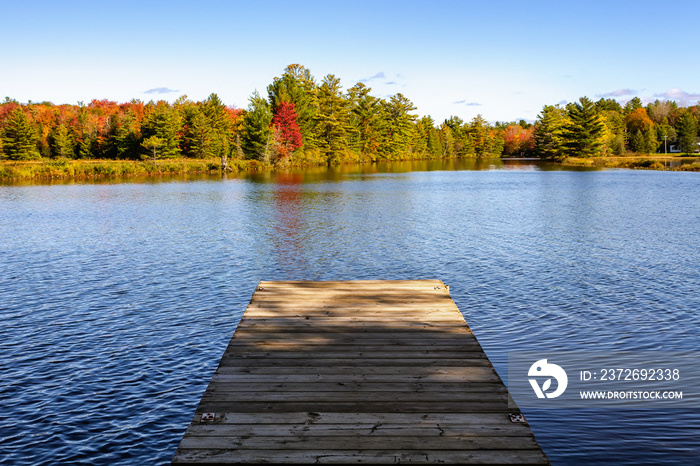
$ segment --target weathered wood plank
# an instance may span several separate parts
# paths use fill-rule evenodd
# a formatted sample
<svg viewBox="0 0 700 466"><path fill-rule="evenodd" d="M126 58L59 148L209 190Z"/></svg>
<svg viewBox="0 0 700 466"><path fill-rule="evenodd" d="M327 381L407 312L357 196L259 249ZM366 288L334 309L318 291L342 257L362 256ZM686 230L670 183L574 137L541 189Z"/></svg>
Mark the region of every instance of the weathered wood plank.
<svg viewBox="0 0 700 466"><path fill-rule="evenodd" d="M323 392L327 391L344 392L368 392L373 393L385 391L393 392L402 390L415 393L430 392L442 393L487 392L507 393L506 387L500 383L434 383L341 383L337 382L327 383L320 382L310 383L306 382L300 383L220 383L213 380L209 385L207 392L225 391L274 393L279 392L287 393L298 392Z"/></svg>
<svg viewBox="0 0 700 466"><path fill-rule="evenodd" d="M377 413L381 412L396 413L412 413L428 411L438 413L508 412L508 404L506 400L490 402L486 401L462 402L449 401L443 402L426 402L410 401L380 402L364 401L352 402L344 401L320 402L316 401L300 402L248 402L208 401L203 399L197 409L206 412L219 412L225 410L242 413L263 412L306 412L312 409L339 412L351 412Z"/></svg>
<svg viewBox="0 0 700 466"><path fill-rule="evenodd" d="M504 438L487 436L477 437L466 436L458 437L437 436L428 440L424 437L410 437L406 436L392 437L368 435L360 436L281 437L275 436L232 437L226 436L191 436L185 435L181 443L181 448L214 449L267 450L286 449L353 450L358 449L367 450L386 449L409 450L419 449L424 450L519 450L536 449L537 445L534 438L524 437L508 437Z"/></svg>
<svg viewBox="0 0 700 466"><path fill-rule="evenodd" d="M433 374L417 375L401 373L395 374L377 374L373 375L359 374L309 374L305 375L293 374L289 375L271 374L264 374L260 375L215 373L211 380L218 382L232 383L247 382L263 382L272 383L301 382L305 383L324 382L349 383L366 382L380 383L387 382L391 383L440 382L459 382L476 383L481 382L502 383L499 377L495 374L474 374L467 376L456 374Z"/></svg>
<svg viewBox="0 0 700 466"><path fill-rule="evenodd" d="M212 436L231 437L276 436L280 438L293 437L346 436L404 437L530 437L531 433L530 428L525 424L516 423L492 425L457 425L445 423L436 423L428 425L379 423L329 424L297 424L195 424L189 427L187 433L188 437L203 436Z"/></svg>
<svg viewBox="0 0 700 466"><path fill-rule="evenodd" d="M550 464L542 451L534 449L522 450L475 450L471 451L457 450L420 450L402 451L390 448L385 450L241 450L220 449L216 450L182 449L174 461L181 464L194 463L226 464L239 463L260 463L271 462L270 458L274 458L274 462L286 464L354 464L360 463L379 464L397 464L401 463L420 464L499 464L503 465Z"/></svg>
<svg viewBox="0 0 700 466"><path fill-rule="evenodd" d="M503 412L493 413L471 413L467 414L423 412L419 413L364 413L360 412L350 413L327 412L259 413L237 413L224 411L215 413L214 419L210 424L263 424L284 425L288 424L303 425L318 425L335 424L362 425L366 424L373 425L383 423L410 425L426 425L443 424L468 426L483 425L513 425L509 420L508 413ZM203 411L198 410L193 419L193 426L202 423L201 415Z"/></svg>
<svg viewBox="0 0 700 466"><path fill-rule="evenodd" d="M378 392L358 391L354 392L338 391L329 391L325 392L317 391L278 393L262 392L251 393L236 391L209 389L202 398L202 402L217 402L221 401L242 402L252 401L263 402L341 402L345 401L350 402L364 401L373 403L382 402L453 402L476 401L490 401L507 402L507 392L480 391L458 392L423 392L401 391L384 391Z"/></svg>
<svg viewBox="0 0 700 466"><path fill-rule="evenodd" d="M226 356L221 360L220 367L258 368L265 367L293 367L325 369L327 367L352 367L362 372L362 368L370 366L379 367L390 366L394 367L401 366L435 367L456 366L461 367L465 365L491 367L489 360L478 354L470 358L465 357L449 359L425 358L409 358L389 357L390 355L385 354L376 358L306 358L302 356L296 359L282 358L277 359L273 357L255 359Z"/></svg>
<svg viewBox="0 0 700 466"><path fill-rule="evenodd" d="M441 281L435 280L403 281L368 281L354 282L260 282L173 458L174 464L279 463L370 463L549 464L527 424L513 424L508 415L519 411L508 406L509 394Z"/></svg>
<svg viewBox="0 0 700 466"><path fill-rule="evenodd" d="M246 367L232 366L220 366L216 373L221 374L279 375L308 375L312 376L323 375L404 375L408 372L413 376L433 376L442 375L454 377L480 378L495 375L494 368L487 366L483 368L472 364L468 367L460 366L418 366L408 369L389 364L382 366L375 365L359 368L352 366L321 366L315 367L299 366L268 367L255 365Z"/></svg>

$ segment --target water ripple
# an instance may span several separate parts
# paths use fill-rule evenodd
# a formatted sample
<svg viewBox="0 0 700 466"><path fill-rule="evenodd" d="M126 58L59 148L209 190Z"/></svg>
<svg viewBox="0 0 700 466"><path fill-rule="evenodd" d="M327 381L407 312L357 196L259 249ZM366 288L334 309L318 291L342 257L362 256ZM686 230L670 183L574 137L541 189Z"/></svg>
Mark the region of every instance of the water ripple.
<svg viewBox="0 0 700 466"><path fill-rule="evenodd" d="M0 461L4 464L168 464L259 279L392 279L439 278L451 285L451 293L501 375L506 372L507 351L548 349L571 350L697 349L700 345L700 311L697 228L700 199L696 174L622 171L579 172L516 170L387 173L361 176L317 175L309 182L280 179L117 184L0 187L0 399ZM526 413L539 441L555 464L606 463L612 450L619 465L647 462L686 464L698 457L698 413L633 413L578 411L570 413Z"/></svg>

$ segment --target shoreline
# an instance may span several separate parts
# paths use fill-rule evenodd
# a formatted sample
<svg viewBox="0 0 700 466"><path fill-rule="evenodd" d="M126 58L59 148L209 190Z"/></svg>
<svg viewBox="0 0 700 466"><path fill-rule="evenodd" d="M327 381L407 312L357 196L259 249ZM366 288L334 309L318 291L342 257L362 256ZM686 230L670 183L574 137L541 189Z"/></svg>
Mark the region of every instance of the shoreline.
<svg viewBox="0 0 700 466"><path fill-rule="evenodd" d="M87 159L83 160L61 159L56 160L14 161L0 161L0 181L7 182L33 180L57 180L64 179L87 180L114 177L130 177L181 174L224 173L219 158L201 159L178 158L154 161ZM568 158L560 162L544 161L550 163L556 163L566 167L617 168L640 169L666 171L700 171L700 162L699 157L646 155L642 156L598 157L586 158ZM253 172L269 172L281 169L294 168L316 167L318 164L297 164L278 166L254 160L235 160L229 160L230 173ZM504 158L499 159L505 161L529 161L536 162L540 160L536 158ZM681 164L685 160L694 162ZM341 166L342 162L332 165ZM415 159L419 160L436 160L434 159Z"/></svg>
<svg viewBox="0 0 700 466"><path fill-rule="evenodd" d="M568 158L560 162L563 166L601 168L616 168L639 169L665 171L700 171L700 157L696 156L672 156L655 154L652 155L616 156L602 157L580 158ZM683 160L688 161L694 160L693 162L682 164Z"/></svg>

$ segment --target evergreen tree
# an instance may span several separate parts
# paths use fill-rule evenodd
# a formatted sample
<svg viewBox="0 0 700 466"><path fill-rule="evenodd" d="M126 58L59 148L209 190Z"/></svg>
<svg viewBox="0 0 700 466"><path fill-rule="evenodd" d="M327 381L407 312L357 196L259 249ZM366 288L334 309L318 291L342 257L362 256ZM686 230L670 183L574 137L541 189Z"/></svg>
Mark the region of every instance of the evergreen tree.
<svg viewBox="0 0 700 466"><path fill-rule="evenodd" d="M55 157L73 157L73 142L68 129L62 124L60 124L51 130L50 137L51 154Z"/></svg>
<svg viewBox="0 0 700 466"><path fill-rule="evenodd" d="M585 157L602 155L603 140L602 139L604 127L603 123L592 101L586 97L581 97L579 101L573 103L568 106L569 123L564 130L566 154L570 156Z"/></svg>
<svg viewBox="0 0 700 466"><path fill-rule="evenodd" d="M678 141L682 152L691 153L698 149L697 138L698 131L697 126L697 121L690 111L686 111L680 118L678 124Z"/></svg>
<svg viewBox="0 0 700 466"><path fill-rule="evenodd" d="M434 120L429 116L424 116L417 122L416 127L417 138L415 152L422 157L429 158L439 157L441 153L441 149L438 132L435 126Z"/></svg>
<svg viewBox="0 0 700 466"><path fill-rule="evenodd" d="M409 113L417 109L412 102L400 93L390 97L389 102L383 102L384 109L388 118L389 143L386 147L392 156L404 156L412 152L412 146L415 136L415 128L414 123L417 117L415 114Z"/></svg>
<svg viewBox="0 0 700 466"><path fill-rule="evenodd" d="M477 115L467 126L466 130L468 135L471 139L475 157L488 158L500 157L503 152L504 142L503 137L493 130L485 119L481 115Z"/></svg>
<svg viewBox="0 0 700 466"><path fill-rule="evenodd" d="M460 118L456 116L452 116L443 122L450 130L448 138L450 147L445 150L454 157L476 157L473 138L469 131L469 126Z"/></svg>
<svg viewBox="0 0 700 466"><path fill-rule="evenodd" d="M183 130L182 142L185 155L189 157L202 158L207 158L215 156L214 137L214 131L209 122L207 117L199 106L193 104L184 108L184 118L185 124Z"/></svg>
<svg viewBox="0 0 700 466"><path fill-rule="evenodd" d="M227 158L230 152L233 141L233 123L228 112L226 107L220 99L217 94L213 93L202 103L202 109L206 117L206 123L209 126L211 134L211 152L222 159L222 165L227 165Z"/></svg>
<svg viewBox="0 0 700 466"><path fill-rule="evenodd" d="M141 139L141 132L137 116L132 109L127 109L116 116L116 121L114 125L114 131L112 139L113 151L117 159L132 159L139 158L139 142Z"/></svg>
<svg viewBox="0 0 700 466"><path fill-rule="evenodd" d="M381 100L370 95L371 88L366 87L363 83L359 83L348 91L351 110L349 119L350 123L349 133L356 139L351 141L353 148L361 154L364 159L373 161L378 159L380 152L385 145L388 135L386 128L387 124Z"/></svg>
<svg viewBox="0 0 700 466"><path fill-rule="evenodd" d="M638 109L643 108L642 102L640 98L638 97L634 97L634 98L627 102L624 107L624 114L626 115Z"/></svg>
<svg viewBox="0 0 700 466"><path fill-rule="evenodd" d="M40 157L39 153L37 149L38 135L36 130L29 118L21 108L16 108L9 116L5 122L2 138L2 145L6 158L10 160L27 160L36 159Z"/></svg>
<svg viewBox="0 0 700 466"><path fill-rule="evenodd" d="M568 123L568 118L564 109L558 106L551 106L545 105L537 119L534 136L535 142L535 151L542 159L561 160L565 158L565 150L564 143L565 141L564 130Z"/></svg>
<svg viewBox="0 0 700 466"><path fill-rule="evenodd" d="M142 128L144 140L156 141L156 139L149 139L155 137L161 142L158 153L160 158L171 158L179 156L181 152L179 134L182 128L181 119L179 114L176 109L169 105L167 102L161 101L156 104L151 108L151 112L145 116Z"/></svg>
<svg viewBox="0 0 700 466"><path fill-rule="evenodd" d="M243 150L248 158L259 160L269 160L269 146L271 142L272 132L270 128L273 116L268 102L264 99L255 91L250 99L248 110L244 116L244 123L241 137Z"/></svg>
<svg viewBox="0 0 700 466"><path fill-rule="evenodd" d="M332 75L327 75L323 80L317 91L317 99L318 109L314 118L314 132L318 147L322 152L328 162L336 162L348 149L348 141L347 137L349 126L349 101L343 97L339 79Z"/></svg>

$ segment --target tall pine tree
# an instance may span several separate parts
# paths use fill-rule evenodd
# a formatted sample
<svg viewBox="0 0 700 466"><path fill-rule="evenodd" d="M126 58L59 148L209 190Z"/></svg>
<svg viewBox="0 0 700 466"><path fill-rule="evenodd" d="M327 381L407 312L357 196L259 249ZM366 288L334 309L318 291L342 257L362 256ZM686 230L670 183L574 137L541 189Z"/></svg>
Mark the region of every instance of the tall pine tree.
<svg viewBox="0 0 700 466"><path fill-rule="evenodd" d="M537 120L534 134L535 146L535 151L540 158L552 160L561 160L566 157L564 144L565 140L564 130L568 123L568 117L565 110L558 106L545 105L540 113Z"/></svg>
<svg viewBox="0 0 700 466"><path fill-rule="evenodd" d="M41 157L37 149L38 135L33 123L21 108L16 108L9 116L5 122L2 138L2 147L6 157L10 160L29 160Z"/></svg>
<svg viewBox="0 0 700 466"><path fill-rule="evenodd" d="M598 113L594 103L588 97L583 97L578 100L580 101L567 105L569 120L569 124L565 126L564 131L565 140L564 144L567 156L578 157L588 157L602 155L604 125L601 118Z"/></svg>

